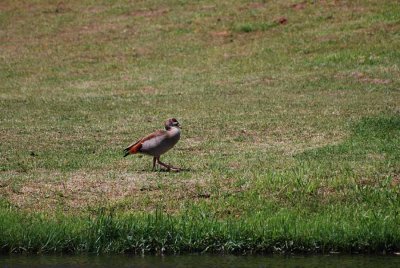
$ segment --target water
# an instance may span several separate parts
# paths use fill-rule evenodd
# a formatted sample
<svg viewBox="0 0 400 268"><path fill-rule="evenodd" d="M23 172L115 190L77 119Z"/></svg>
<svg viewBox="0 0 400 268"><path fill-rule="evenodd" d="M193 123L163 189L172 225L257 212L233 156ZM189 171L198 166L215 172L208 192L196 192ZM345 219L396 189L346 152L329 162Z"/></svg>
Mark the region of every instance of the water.
<svg viewBox="0 0 400 268"><path fill-rule="evenodd" d="M125 255L81 256L28 256L12 255L10 256L0 256L0 267L27 267L77 268L84 267L94 268L107 267L122 267L161 267L165 268L174 267L273 267L361 267L365 268L390 267L400 267L400 256L358 256L329 255L307 256L243 256L221 255L191 255L169 256L129 256Z"/></svg>

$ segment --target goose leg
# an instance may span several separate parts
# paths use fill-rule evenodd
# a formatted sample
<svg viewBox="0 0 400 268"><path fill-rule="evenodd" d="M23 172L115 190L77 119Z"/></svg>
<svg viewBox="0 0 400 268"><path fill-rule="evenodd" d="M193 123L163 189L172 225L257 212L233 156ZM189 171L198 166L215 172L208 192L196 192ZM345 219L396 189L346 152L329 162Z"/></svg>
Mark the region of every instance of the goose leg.
<svg viewBox="0 0 400 268"><path fill-rule="evenodd" d="M174 167L170 165L164 163L160 161L160 157L155 158L157 159L157 163L164 167L169 171L171 170L174 171L180 171L180 168Z"/></svg>
<svg viewBox="0 0 400 268"><path fill-rule="evenodd" d="M152 171L154 171L156 166L156 162L157 158L155 157L153 157L153 164Z"/></svg>

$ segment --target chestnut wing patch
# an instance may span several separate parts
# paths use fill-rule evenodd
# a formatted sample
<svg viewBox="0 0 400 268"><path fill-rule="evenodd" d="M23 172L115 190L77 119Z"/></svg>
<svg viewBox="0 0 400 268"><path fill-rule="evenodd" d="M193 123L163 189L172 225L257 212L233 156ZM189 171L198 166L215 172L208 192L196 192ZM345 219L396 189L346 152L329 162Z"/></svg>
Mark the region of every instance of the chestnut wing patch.
<svg viewBox="0 0 400 268"><path fill-rule="evenodd" d="M126 148L125 149L124 151L125 155L123 156L126 156L130 154L134 154L140 152L140 150L142 147L143 143L152 139L156 138L160 136L165 135L165 131L163 130L159 130L157 131L152 133L146 136L138 141L134 143L133 143Z"/></svg>

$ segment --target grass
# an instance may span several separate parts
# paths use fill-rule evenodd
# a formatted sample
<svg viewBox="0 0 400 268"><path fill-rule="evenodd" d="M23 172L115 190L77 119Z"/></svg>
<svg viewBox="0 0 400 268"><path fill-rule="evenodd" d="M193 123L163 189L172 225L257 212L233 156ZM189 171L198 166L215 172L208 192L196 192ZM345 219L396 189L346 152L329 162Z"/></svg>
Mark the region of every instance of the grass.
<svg viewBox="0 0 400 268"><path fill-rule="evenodd" d="M239 220L231 219L220 221L203 213L174 217L168 216L158 212L154 214L135 216L131 215L123 217L115 218L112 212L98 211L96 217L82 218L59 218L58 221L44 219L39 215L27 217L12 213L2 213L2 225L7 224L10 228L1 232L2 252L24 252L49 253L68 252L77 253L81 252L102 253L133 253L137 254L156 253L203 252L254 253L311 252L322 252L343 251L355 253L360 252L372 252L384 250L391 251L398 245L396 239L399 233L391 230L398 230L396 221L392 219L377 222L376 218L380 213L367 214L355 212L351 210L333 211L328 209L330 218L314 215L309 218L293 210L282 210L278 213ZM366 227L360 227L360 221ZM23 226L15 223L24 222ZM340 222L346 219L346 223Z"/></svg>
<svg viewBox="0 0 400 268"><path fill-rule="evenodd" d="M77 1L54 3L40 0L29 3L6 1L0 5L0 252L51 252L138 253L220 252L241 253L292 252L391 252L400 250L399 218L400 158L399 24L399 6L393 1L309 1L302 3L292 1L266 2L226 1L193 3L182 1L130 3L126 1L103 2ZM163 120L176 116L183 126L182 138L175 148L163 157L164 161L186 169L181 173L151 172L151 158L138 156L122 158L122 149L136 139L162 126Z"/></svg>

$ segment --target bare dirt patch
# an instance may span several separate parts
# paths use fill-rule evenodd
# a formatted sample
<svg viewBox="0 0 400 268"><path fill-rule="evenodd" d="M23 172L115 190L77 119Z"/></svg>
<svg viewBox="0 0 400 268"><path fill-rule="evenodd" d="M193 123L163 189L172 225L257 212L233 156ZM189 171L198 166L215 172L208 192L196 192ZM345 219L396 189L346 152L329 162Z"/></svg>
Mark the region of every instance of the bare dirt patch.
<svg viewBox="0 0 400 268"><path fill-rule="evenodd" d="M291 7L292 8L295 10L302 10L306 8L307 4L306 2L302 2L300 3L292 4Z"/></svg>
<svg viewBox="0 0 400 268"><path fill-rule="evenodd" d="M141 92L146 95L154 95L158 94L159 90L156 88L150 86L146 86L142 88L141 87Z"/></svg>
<svg viewBox="0 0 400 268"><path fill-rule="evenodd" d="M256 2L254 3L250 3L248 6L253 9L261 9L265 7L265 3Z"/></svg>
<svg viewBox="0 0 400 268"><path fill-rule="evenodd" d="M216 32L211 32L211 35L214 37L230 37L232 34L228 31L218 31Z"/></svg>
<svg viewBox="0 0 400 268"><path fill-rule="evenodd" d="M398 187L400 184L400 173L399 175L395 175L392 180L391 185L393 187Z"/></svg>
<svg viewBox="0 0 400 268"><path fill-rule="evenodd" d="M335 78L343 79L344 78L349 78L354 80L357 82L362 83L366 83L378 85L386 85L392 83L392 80L389 79L373 78L364 73L360 72L356 71L358 72L353 72L349 74L343 74L343 73L335 75Z"/></svg>
<svg viewBox="0 0 400 268"><path fill-rule="evenodd" d="M8 11L10 8L6 3L0 2L0 11L5 12L3 11Z"/></svg>
<svg viewBox="0 0 400 268"><path fill-rule="evenodd" d="M366 74L359 72L354 72L351 74L353 78L357 79L357 81L365 83L378 84L390 84L392 80L386 79L372 78L367 76Z"/></svg>
<svg viewBox="0 0 400 268"><path fill-rule="evenodd" d="M216 9L216 5L205 5L201 7L201 10L212 10Z"/></svg>
<svg viewBox="0 0 400 268"><path fill-rule="evenodd" d="M88 7L89 8L83 10L83 12L88 13L94 14L98 14L103 12L107 10L107 7L103 6L92 6Z"/></svg>

